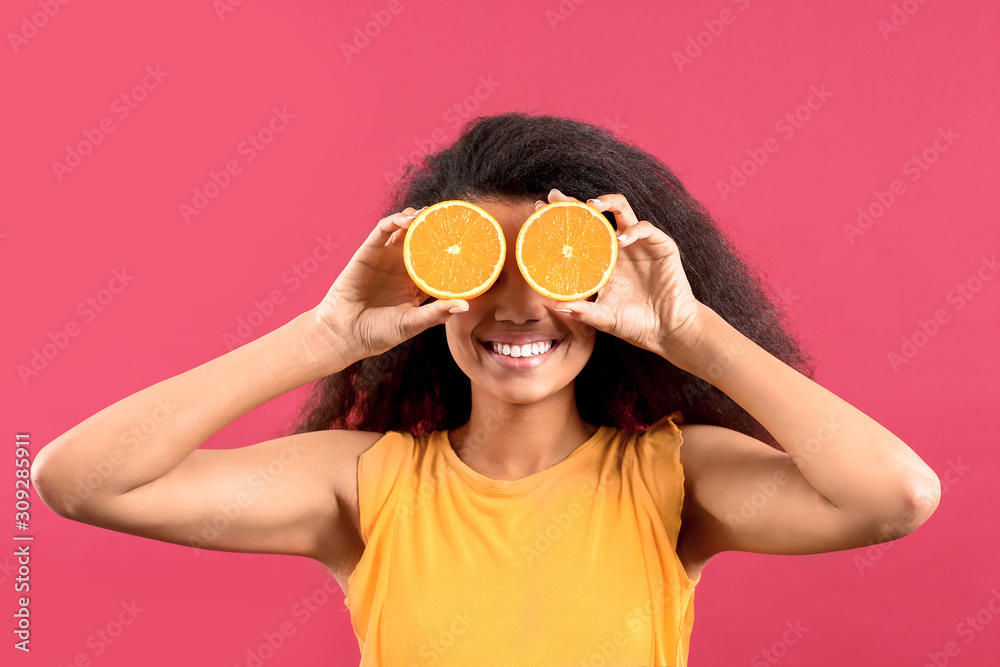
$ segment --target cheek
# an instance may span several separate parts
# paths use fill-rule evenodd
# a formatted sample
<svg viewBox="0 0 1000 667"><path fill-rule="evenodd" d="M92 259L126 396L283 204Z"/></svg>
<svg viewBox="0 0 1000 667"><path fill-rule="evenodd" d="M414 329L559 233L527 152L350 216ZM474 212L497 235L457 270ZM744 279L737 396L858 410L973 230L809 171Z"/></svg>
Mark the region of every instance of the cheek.
<svg viewBox="0 0 1000 667"><path fill-rule="evenodd" d="M472 358L477 351L471 347L476 344L471 335L471 328L464 326L456 320L464 314L457 314L445 323L445 329L449 348L452 354L453 358Z"/></svg>
<svg viewBox="0 0 1000 667"><path fill-rule="evenodd" d="M574 327L573 336L573 354L575 358L578 355L588 359L593 353L596 342L597 330L590 325L578 324Z"/></svg>

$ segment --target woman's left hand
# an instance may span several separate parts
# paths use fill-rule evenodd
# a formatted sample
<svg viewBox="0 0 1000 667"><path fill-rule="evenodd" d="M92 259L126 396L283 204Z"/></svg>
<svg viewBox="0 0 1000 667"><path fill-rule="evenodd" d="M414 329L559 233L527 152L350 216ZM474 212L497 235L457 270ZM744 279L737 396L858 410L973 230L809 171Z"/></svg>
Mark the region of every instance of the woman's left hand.
<svg viewBox="0 0 1000 667"><path fill-rule="evenodd" d="M683 269L679 250L673 239L648 221L639 221L625 197L620 194L606 194L586 202L600 212L613 212L619 237L619 245L616 265L607 283L589 300L556 303L555 309L571 310L575 320L615 336L644 349L663 355L676 347L694 343L703 328L704 305L695 298ZM553 189L549 194L549 201L579 201ZM545 203L536 203L536 210Z"/></svg>

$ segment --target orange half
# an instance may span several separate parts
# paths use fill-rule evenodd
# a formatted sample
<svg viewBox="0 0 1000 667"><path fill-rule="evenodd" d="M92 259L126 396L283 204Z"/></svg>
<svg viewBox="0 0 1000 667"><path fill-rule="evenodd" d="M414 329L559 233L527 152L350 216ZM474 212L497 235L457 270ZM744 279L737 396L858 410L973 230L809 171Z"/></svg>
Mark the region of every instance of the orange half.
<svg viewBox="0 0 1000 667"><path fill-rule="evenodd" d="M552 202L532 214L521 227L516 244L516 259L522 275L532 288L549 298L560 301L570 301L584 299L594 294L608 282L617 259L618 245L615 231L602 213L585 203L573 201Z"/></svg>
<svg viewBox="0 0 1000 667"><path fill-rule="evenodd" d="M403 254L405 267L415 284L424 292L439 299L471 299L487 291L499 277L505 261L506 245L501 226L489 213L477 205L462 200L448 200L429 206L412 220L404 237Z"/></svg>

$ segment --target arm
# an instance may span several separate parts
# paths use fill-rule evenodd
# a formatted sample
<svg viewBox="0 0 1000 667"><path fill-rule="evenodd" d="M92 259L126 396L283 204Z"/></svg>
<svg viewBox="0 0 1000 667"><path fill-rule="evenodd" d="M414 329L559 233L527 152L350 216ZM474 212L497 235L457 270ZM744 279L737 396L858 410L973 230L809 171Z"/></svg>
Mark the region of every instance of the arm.
<svg viewBox="0 0 1000 667"><path fill-rule="evenodd" d="M695 297L686 276L678 246L663 230L637 217L625 197L617 192L587 201L599 211L614 213L620 244L614 273L595 301L561 302L558 307L578 320L662 356L676 366L715 385L760 422L786 451L782 453L755 439L730 429L706 425L683 426L684 445L679 452L685 472L685 501L678 547L694 571L714 554L728 550L787 554L812 553L853 548L901 537L922 524L935 511L941 494L938 477L909 447L877 422L759 347ZM553 189L549 199L570 199Z"/></svg>
<svg viewBox="0 0 1000 667"><path fill-rule="evenodd" d="M785 554L813 553L855 548L902 537L921 525L936 509L941 494L938 477L905 443L868 416L759 347L703 303L695 334L680 335L664 340L660 354L679 367L717 386L769 430L786 453L779 452L755 439L729 429L705 425L692 425L681 428L685 443L680 452L686 475L685 541L701 562L722 551L733 550Z"/></svg>
<svg viewBox="0 0 1000 667"><path fill-rule="evenodd" d="M313 557L332 567L349 562L360 546L357 531L357 458L382 435L374 432L332 431L299 434L229 450L203 450L198 447L212 434L251 409L294 388L335 373L359 359L377 355L451 316L449 308L466 303L449 299L419 307L423 295L409 277L402 262L403 233L417 212L410 209L381 219L318 306L272 332L222 356L122 399L59 436L40 451L32 465L32 479L44 503L61 515L98 526L160 540L221 550L296 554Z"/></svg>
<svg viewBox="0 0 1000 667"><path fill-rule="evenodd" d="M256 340L186 372L153 385L115 403L62 434L40 451L32 466L33 481L44 502L62 516L101 527L165 541L222 550L297 554L335 562L356 546L349 536L347 517L337 499L357 482L350 474L362 450L374 443L378 433L328 432L300 434L235 449L215 450L197 449L208 437L246 412L288 391L341 369L349 364L326 346L315 311L310 311Z"/></svg>

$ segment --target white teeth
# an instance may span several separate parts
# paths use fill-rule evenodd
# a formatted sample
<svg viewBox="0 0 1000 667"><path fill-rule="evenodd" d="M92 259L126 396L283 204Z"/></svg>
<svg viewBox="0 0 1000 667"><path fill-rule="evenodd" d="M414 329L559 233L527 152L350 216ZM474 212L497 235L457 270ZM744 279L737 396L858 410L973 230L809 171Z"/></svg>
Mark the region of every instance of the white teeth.
<svg viewBox="0 0 1000 667"><path fill-rule="evenodd" d="M529 357L546 353L552 346L552 341L546 341L527 344L518 346L514 346L493 342L492 347L495 353L516 358L523 357Z"/></svg>

